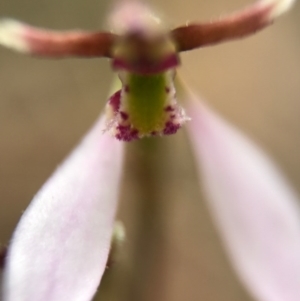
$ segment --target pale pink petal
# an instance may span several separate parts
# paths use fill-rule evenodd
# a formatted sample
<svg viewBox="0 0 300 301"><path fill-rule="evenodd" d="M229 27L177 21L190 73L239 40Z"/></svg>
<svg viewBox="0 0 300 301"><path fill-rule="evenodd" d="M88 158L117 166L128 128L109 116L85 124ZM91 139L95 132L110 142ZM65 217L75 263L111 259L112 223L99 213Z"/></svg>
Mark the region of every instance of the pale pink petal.
<svg viewBox="0 0 300 301"><path fill-rule="evenodd" d="M130 32L141 32L146 35L151 35L152 33L161 32L162 28L161 20L156 16L154 15L146 4L138 0L126 0L118 2L109 19L109 23L114 32L122 35L126 34Z"/></svg>
<svg viewBox="0 0 300 301"><path fill-rule="evenodd" d="M9 251L6 266L4 280L4 301L89 301L96 291L105 268L108 256L118 195L123 146L120 142L106 134L103 135L104 121L102 117L87 135L81 143L51 177L37 194L23 216L14 234Z"/></svg>
<svg viewBox="0 0 300 301"><path fill-rule="evenodd" d="M276 169L263 152L237 130L225 122L191 94L191 100L187 111L193 120L187 124L197 161L197 166L202 175L210 209L220 232L230 259L243 282L251 293L260 301L300 301L300 215L298 199L286 182L284 178Z"/></svg>

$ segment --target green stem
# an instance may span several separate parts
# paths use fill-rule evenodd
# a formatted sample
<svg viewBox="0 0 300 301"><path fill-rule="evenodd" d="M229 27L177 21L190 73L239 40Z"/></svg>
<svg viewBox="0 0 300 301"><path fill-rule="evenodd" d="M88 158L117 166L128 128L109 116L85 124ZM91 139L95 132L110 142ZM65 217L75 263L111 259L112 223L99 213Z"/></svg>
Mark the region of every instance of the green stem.
<svg viewBox="0 0 300 301"><path fill-rule="evenodd" d="M137 206L137 234L133 257L132 276L132 286L130 290L128 300L133 301L140 301L148 299L157 301L163 299L162 295L165 277L163 272L164 260L165 229L164 224L164 203L162 191L164 188L163 174L162 170L164 167L164 156L162 152L164 145L162 139L156 138L151 138L147 139L143 139L135 143L132 148L132 152L136 159L134 178L137 184L137 188L136 193L138 193L139 199Z"/></svg>

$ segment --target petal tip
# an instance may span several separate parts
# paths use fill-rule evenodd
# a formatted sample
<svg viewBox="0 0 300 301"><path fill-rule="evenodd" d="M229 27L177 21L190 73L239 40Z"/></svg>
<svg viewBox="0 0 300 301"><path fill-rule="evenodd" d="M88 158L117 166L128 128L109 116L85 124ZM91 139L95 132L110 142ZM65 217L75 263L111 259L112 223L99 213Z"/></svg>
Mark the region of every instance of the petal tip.
<svg viewBox="0 0 300 301"><path fill-rule="evenodd" d="M26 29L24 25L20 22L10 19L3 19L1 20L0 21L0 44L8 48L10 48L20 52L28 52L30 51L28 43L26 42L25 33Z"/></svg>
<svg viewBox="0 0 300 301"><path fill-rule="evenodd" d="M270 6L271 8L268 17L271 21L272 20L287 12L288 10L292 8L292 7L296 1L294 0L262 0L261 3L264 6Z"/></svg>

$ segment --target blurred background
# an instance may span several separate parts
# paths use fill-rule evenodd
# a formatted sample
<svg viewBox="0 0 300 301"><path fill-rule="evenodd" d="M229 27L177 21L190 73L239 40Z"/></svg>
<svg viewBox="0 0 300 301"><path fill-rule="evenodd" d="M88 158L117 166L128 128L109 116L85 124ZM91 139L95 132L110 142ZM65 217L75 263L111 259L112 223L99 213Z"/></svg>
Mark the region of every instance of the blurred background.
<svg viewBox="0 0 300 301"><path fill-rule="evenodd" d="M239 282L228 262L205 204L205 198L201 193L184 131L180 131L176 136L160 139L146 161L142 150L132 143L128 149L123 180L119 216L126 225L127 239L119 264L108 271L101 288L102 300L159 301L199 300L212 301L225 301L252 300ZM20 55L1 48L0 53L0 244L5 245L9 240L16 223L36 192L56 167L75 145L95 120L104 106L113 74L106 59L41 60ZM295 8L266 30L246 39L196 51L182 55L182 73L193 89L205 98L216 111L239 127L262 146L274 159L300 194L300 29L300 4L296 3ZM13 17L34 25L56 29L69 29L76 28L89 29L104 28L109 5L107 0L7 0L0 2L0 15ZM189 20L208 20L247 5L250 1L240 0L163 0L148 0L164 16L171 27ZM155 174L156 182L150 175Z"/></svg>

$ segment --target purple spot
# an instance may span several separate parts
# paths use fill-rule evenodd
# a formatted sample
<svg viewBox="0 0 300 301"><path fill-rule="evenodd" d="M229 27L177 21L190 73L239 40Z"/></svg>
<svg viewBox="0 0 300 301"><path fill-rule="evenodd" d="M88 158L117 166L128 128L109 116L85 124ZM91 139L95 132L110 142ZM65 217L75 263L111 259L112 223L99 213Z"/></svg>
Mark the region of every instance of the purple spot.
<svg viewBox="0 0 300 301"><path fill-rule="evenodd" d="M181 126L179 125L181 124L176 124L172 122L168 121L167 123L166 121L165 127L163 131L164 134L167 135L175 134Z"/></svg>
<svg viewBox="0 0 300 301"><path fill-rule="evenodd" d="M125 85L124 89L126 93L129 93L130 89L129 90L129 85Z"/></svg>
<svg viewBox="0 0 300 301"><path fill-rule="evenodd" d="M118 112L120 107L121 90L120 90L116 92L109 98L109 104L112 108L114 112Z"/></svg>
<svg viewBox="0 0 300 301"><path fill-rule="evenodd" d="M119 140L128 142L134 140L139 139L138 132L139 131L135 129L131 129L129 125L128 126L124 126L121 125L117 126L118 133L116 134L116 138Z"/></svg>
<svg viewBox="0 0 300 301"><path fill-rule="evenodd" d="M127 120L129 117L130 116L126 113L122 111L120 111L120 115L123 120Z"/></svg>
<svg viewBox="0 0 300 301"><path fill-rule="evenodd" d="M121 132L126 132L130 130L130 126L129 125L123 126L125 125L119 125L117 126L117 130L119 130Z"/></svg>
<svg viewBox="0 0 300 301"><path fill-rule="evenodd" d="M153 131L149 134L151 134L151 136L155 136L159 133L157 131Z"/></svg>
<svg viewBox="0 0 300 301"><path fill-rule="evenodd" d="M176 117L177 116L173 114L170 116L171 119L175 119Z"/></svg>
<svg viewBox="0 0 300 301"><path fill-rule="evenodd" d="M139 137L138 136L138 132L139 134L138 130L134 129L131 131L131 137L134 139L138 139Z"/></svg>
<svg viewBox="0 0 300 301"><path fill-rule="evenodd" d="M173 112L175 109L171 106L170 105L164 108L166 109L163 109L167 112Z"/></svg>
<svg viewBox="0 0 300 301"><path fill-rule="evenodd" d="M165 89L166 93L170 93L170 88L169 87L165 87Z"/></svg>

